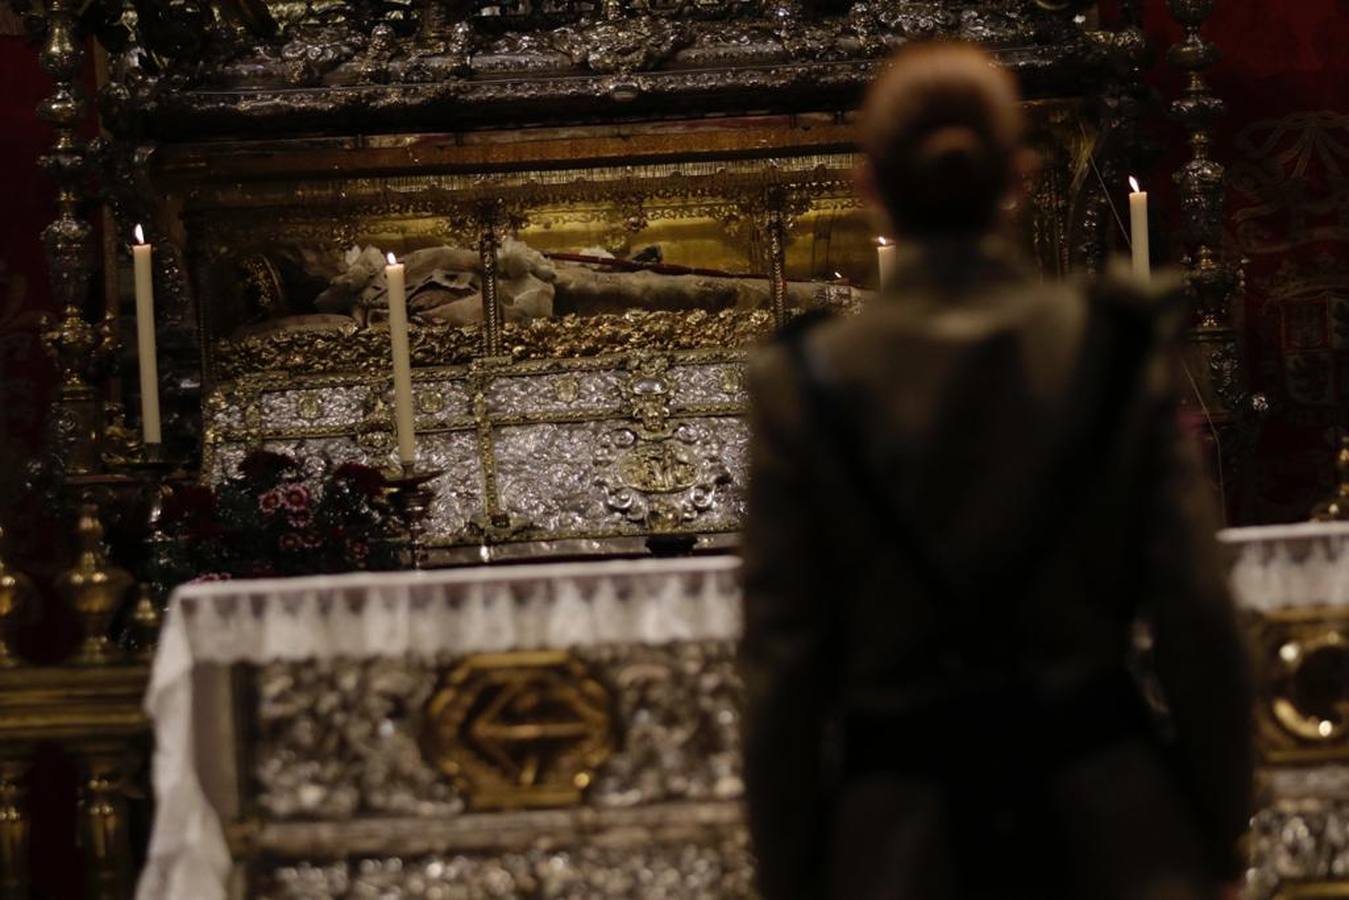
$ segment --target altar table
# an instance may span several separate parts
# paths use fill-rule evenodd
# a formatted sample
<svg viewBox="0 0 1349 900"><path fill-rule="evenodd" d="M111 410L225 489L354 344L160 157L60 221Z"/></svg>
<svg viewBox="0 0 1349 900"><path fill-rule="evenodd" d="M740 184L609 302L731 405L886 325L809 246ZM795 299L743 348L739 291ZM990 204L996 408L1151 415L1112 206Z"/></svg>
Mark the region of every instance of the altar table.
<svg viewBox="0 0 1349 900"><path fill-rule="evenodd" d="M673 560L629 560L194 584L179 589L171 603L146 700L155 728L154 784L159 809L138 899L264 897L282 900L359 897L750 898L752 866L740 808L739 692L733 657L740 621L736 558L716 556ZM1253 823L1250 897L1310 897L1349 873L1349 685L1331 680L1349 657L1349 525L1306 525L1226 531L1220 537L1233 551L1232 584L1247 617L1259 674L1260 810Z"/></svg>

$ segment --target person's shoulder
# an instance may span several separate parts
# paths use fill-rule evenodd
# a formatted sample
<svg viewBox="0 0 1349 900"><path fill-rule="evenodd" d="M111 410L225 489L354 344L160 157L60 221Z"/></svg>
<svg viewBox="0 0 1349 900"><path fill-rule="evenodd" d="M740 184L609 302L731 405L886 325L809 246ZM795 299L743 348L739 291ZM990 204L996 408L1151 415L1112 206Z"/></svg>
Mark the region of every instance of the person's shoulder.
<svg viewBox="0 0 1349 900"><path fill-rule="evenodd" d="M1188 308L1187 282L1182 272L1172 269L1165 269L1144 280L1132 274L1125 265L1113 265L1103 274L1084 282L1083 291L1088 303L1103 310L1124 316L1144 324L1158 340L1165 342L1178 337L1184 327Z"/></svg>

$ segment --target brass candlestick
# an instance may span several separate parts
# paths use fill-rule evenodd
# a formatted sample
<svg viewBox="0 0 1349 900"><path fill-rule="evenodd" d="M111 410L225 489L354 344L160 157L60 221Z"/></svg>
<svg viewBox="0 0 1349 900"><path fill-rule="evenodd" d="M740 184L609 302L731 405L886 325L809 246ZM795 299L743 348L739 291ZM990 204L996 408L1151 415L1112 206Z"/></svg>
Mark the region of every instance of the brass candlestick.
<svg viewBox="0 0 1349 900"><path fill-rule="evenodd" d="M109 635L112 620L134 581L130 573L110 563L103 541L103 527L99 519L97 506L86 499L80 510L76 531L79 550L75 564L57 577L55 586L64 599L72 606L81 619L84 635L82 646L72 661L75 665L105 665L119 660L119 654Z"/></svg>
<svg viewBox="0 0 1349 900"><path fill-rule="evenodd" d="M165 453L162 444L139 444L128 454L110 462L140 484L146 495L144 510L146 530L147 557L139 579L136 603L127 627L126 636L137 658L149 662L154 656L158 633L171 591L176 585L171 580L171 550L174 540L164 526L164 503L172 493L171 483L180 466Z"/></svg>
<svg viewBox="0 0 1349 900"><path fill-rule="evenodd" d="M1349 521L1349 436L1341 438L1341 445L1336 457L1336 467L1338 474L1338 484L1333 494L1314 509L1311 518L1316 521Z"/></svg>
<svg viewBox="0 0 1349 900"><path fill-rule="evenodd" d="M149 664L153 661L157 648L157 642L163 619L162 602L157 598L154 586L148 583L142 582L137 587L137 598L127 628L127 635L132 652L137 660Z"/></svg>
<svg viewBox="0 0 1349 900"><path fill-rule="evenodd" d="M19 617L27 611L35 595L33 583L28 576L10 567L3 556L4 544L4 530L0 527L0 668L11 668L21 664L13 649Z"/></svg>
<svg viewBox="0 0 1349 900"><path fill-rule="evenodd" d="M424 542L425 522L434 493L427 487L428 483L443 474L445 470L417 468L415 464L403 463L401 468L385 472L386 482L406 535L407 553L407 564L413 568L423 568L426 562Z"/></svg>

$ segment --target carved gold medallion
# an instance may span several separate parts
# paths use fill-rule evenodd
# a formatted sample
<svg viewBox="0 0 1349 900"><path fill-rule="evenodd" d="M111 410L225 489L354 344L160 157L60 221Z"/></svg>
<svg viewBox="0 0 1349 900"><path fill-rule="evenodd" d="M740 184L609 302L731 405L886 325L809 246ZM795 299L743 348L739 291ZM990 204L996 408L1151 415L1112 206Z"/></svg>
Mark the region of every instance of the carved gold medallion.
<svg viewBox="0 0 1349 900"><path fill-rule="evenodd" d="M316 393L305 393L300 395L296 402L296 411L298 416L305 421L313 421L318 419L323 415L324 409L321 396Z"/></svg>
<svg viewBox="0 0 1349 900"><path fill-rule="evenodd" d="M612 703L609 693L580 660L562 651L536 651L469 656L451 672L428 704L422 744L430 761L451 780L474 809L503 809L574 805L579 802L595 771L614 751Z"/></svg>
<svg viewBox="0 0 1349 900"><path fill-rule="evenodd" d="M428 415L435 415L446 409L447 402L443 391L433 390L424 390L416 392L415 405L417 412Z"/></svg>
<svg viewBox="0 0 1349 900"><path fill-rule="evenodd" d="M558 378L555 383L555 394L558 402L571 403L577 400L579 396L579 381L574 374L568 374Z"/></svg>

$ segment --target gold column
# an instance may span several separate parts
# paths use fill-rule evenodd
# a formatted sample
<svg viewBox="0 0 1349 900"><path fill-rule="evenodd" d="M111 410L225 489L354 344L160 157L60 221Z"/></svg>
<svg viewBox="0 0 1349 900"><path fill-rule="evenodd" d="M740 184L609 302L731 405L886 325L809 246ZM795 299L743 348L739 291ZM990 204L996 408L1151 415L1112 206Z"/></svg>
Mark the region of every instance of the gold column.
<svg viewBox="0 0 1349 900"><path fill-rule="evenodd" d="M27 790L25 779L29 765L29 746L21 745L7 747L0 759L0 900L24 900L28 897L29 871L30 823L27 812Z"/></svg>
<svg viewBox="0 0 1349 900"><path fill-rule="evenodd" d="M4 530L0 527L0 668L11 668L22 664L14 652L13 645L19 617L24 613L35 596L31 579L22 573L14 570L8 565L4 557Z"/></svg>
<svg viewBox="0 0 1349 900"><path fill-rule="evenodd" d="M97 330L82 318L95 258L91 225L80 217L79 207L87 165L87 152L77 133L88 109L80 88L83 51L77 21L82 4L67 0L51 0L47 3L45 43L40 56L41 66L53 81L52 93L39 105L37 116L56 131L52 148L40 160L55 182L57 217L42 232L54 300L62 311L60 323L44 334L44 341L60 368L61 382L49 424L50 444L69 474L89 473L97 470L101 412L97 395L85 377L107 360L113 336L107 321Z"/></svg>
<svg viewBox="0 0 1349 900"><path fill-rule="evenodd" d="M785 273L786 235L786 225L784 213L778 204L774 203L768 212L767 228L769 241L771 298L775 323L779 329L787 323L787 285Z"/></svg>
<svg viewBox="0 0 1349 900"><path fill-rule="evenodd" d="M1213 450L1220 471L1226 470L1225 499L1233 497L1249 459L1260 422L1269 405L1263 396L1249 394L1241 358L1240 337L1232 315L1242 286L1240 270L1226 259L1222 251L1226 176L1224 167L1212 154L1216 125L1224 112L1225 102L1214 93L1204 73L1221 58L1218 48L1202 36L1201 29L1215 7L1215 0L1167 0L1168 9L1182 30L1181 40L1167 50L1167 60L1184 75L1182 91L1170 104L1171 115L1186 130L1190 156L1174 175L1180 202L1179 238L1188 272L1188 285L1194 306L1194 319L1186 334L1184 357L1205 422L1210 423Z"/></svg>
<svg viewBox="0 0 1349 900"><path fill-rule="evenodd" d="M131 881L130 857L127 853L127 800L123 789L127 776L140 771L135 766L148 729L143 703L149 672L143 664L90 667L50 666L0 669L0 900L27 897L29 827L24 779L33 747L54 742L68 749L82 767L79 814L79 839L88 854L88 863L98 890L80 895L104 898L129 896ZM81 860L71 860L71 866L80 867Z"/></svg>
<svg viewBox="0 0 1349 900"><path fill-rule="evenodd" d="M498 290L497 276L498 260L497 212L493 204L485 204L480 215L479 251L482 270L482 291L484 342L484 355L489 358L500 357L503 351L502 334L502 310Z"/></svg>
<svg viewBox="0 0 1349 900"><path fill-rule="evenodd" d="M122 900L131 896L133 879L124 784L130 760L127 745L114 742L96 742L72 746L80 762L82 779L79 806L79 841L85 856L87 883L86 896L95 900Z"/></svg>

